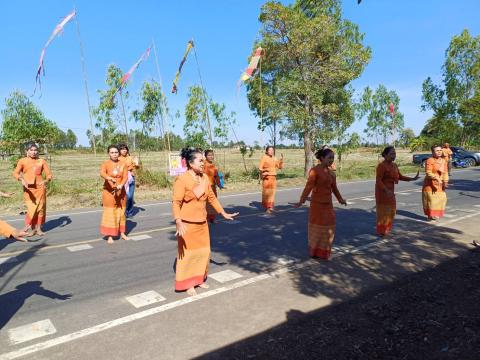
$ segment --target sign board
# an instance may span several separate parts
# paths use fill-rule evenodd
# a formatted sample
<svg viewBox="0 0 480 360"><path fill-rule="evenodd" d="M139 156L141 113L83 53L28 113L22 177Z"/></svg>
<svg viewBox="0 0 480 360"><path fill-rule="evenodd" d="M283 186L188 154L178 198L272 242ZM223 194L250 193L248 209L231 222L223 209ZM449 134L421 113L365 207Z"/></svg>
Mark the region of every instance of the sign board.
<svg viewBox="0 0 480 360"><path fill-rule="evenodd" d="M172 176L177 176L187 171L187 168L185 159L182 159L180 155L177 153L169 153L169 175Z"/></svg>

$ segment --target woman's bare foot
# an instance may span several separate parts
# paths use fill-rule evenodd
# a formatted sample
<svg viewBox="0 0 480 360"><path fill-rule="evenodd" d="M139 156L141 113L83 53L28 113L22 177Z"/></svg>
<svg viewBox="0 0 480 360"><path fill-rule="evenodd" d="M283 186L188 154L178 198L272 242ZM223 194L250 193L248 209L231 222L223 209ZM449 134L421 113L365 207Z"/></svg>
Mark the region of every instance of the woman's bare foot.
<svg viewBox="0 0 480 360"><path fill-rule="evenodd" d="M272 214L273 213L273 209L270 209L270 208L266 210L267 215L268 214Z"/></svg>
<svg viewBox="0 0 480 360"><path fill-rule="evenodd" d="M113 244L114 242L112 237L108 237L107 242L107 244Z"/></svg>
<svg viewBox="0 0 480 360"><path fill-rule="evenodd" d="M42 236L46 234L40 229L42 228L36 228L35 231L37 235Z"/></svg>
<svg viewBox="0 0 480 360"><path fill-rule="evenodd" d="M189 296L193 296L197 295L197 293L195 289L193 288L195 287L190 287L192 288L187 289L187 291L186 291Z"/></svg>
<svg viewBox="0 0 480 360"><path fill-rule="evenodd" d="M122 233L121 236L122 239L126 241L130 240L130 239L126 234Z"/></svg>
<svg viewBox="0 0 480 360"><path fill-rule="evenodd" d="M31 237L37 234L36 230L30 229L25 236L26 237Z"/></svg>
<svg viewBox="0 0 480 360"><path fill-rule="evenodd" d="M198 286L203 289L208 289L209 287L209 285L205 283L203 283Z"/></svg>

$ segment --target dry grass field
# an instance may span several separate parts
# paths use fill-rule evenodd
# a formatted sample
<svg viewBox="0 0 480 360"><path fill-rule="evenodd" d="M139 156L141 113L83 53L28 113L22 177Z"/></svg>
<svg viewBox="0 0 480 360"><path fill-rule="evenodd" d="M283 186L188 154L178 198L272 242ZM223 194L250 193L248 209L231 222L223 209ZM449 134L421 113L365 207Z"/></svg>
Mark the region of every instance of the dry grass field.
<svg viewBox="0 0 480 360"><path fill-rule="evenodd" d="M74 208L99 206L103 181L99 176L100 164L107 158L107 154L97 154L96 159L92 154L88 154L71 151L51 155L49 162L50 167L54 175L54 181L49 184L48 195L48 210L62 210ZM169 199L171 195L170 185L173 179L165 175L167 166L167 154L159 152L140 153L141 161L146 172L137 176L136 200L138 203L150 200L162 200ZM258 164L263 151L255 151L252 157L246 156L247 173L245 170L239 150L221 149L216 152L216 163L226 175L226 189L223 193L261 189L254 170ZM344 159L342 169L337 170L338 182L358 179L373 178L375 171L375 167L379 160L378 154L369 149L361 149L357 152L350 154ZM0 185L0 190L4 191L15 192L14 197L0 199L0 210L3 215L17 214L24 210L21 185L15 181L11 175L13 169L10 160L0 161L0 170L4 175L3 180ZM282 151L285 161L285 169L280 172L278 178L278 187L303 186L305 182L303 175L304 157L303 150L293 149L277 151L277 157ZM404 173L415 172L418 167L411 165L412 154L406 150L398 150L397 162Z"/></svg>

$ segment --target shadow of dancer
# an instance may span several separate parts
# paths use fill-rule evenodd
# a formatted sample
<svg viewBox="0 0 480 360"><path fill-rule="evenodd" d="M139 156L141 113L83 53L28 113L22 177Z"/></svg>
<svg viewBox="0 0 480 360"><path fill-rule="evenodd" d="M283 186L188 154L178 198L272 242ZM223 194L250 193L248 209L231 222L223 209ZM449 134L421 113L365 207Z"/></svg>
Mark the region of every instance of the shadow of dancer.
<svg viewBox="0 0 480 360"><path fill-rule="evenodd" d="M49 231L58 227L62 228L72 223L71 217L67 216L61 216L59 218L47 221L43 226L43 230L45 231Z"/></svg>
<svg viewBox="0 0 480 360"><path fill-rule="evenodd" d="M33 295L39 295L53 299L64 300L70 299L72 295L70 294L61 295L53 291L48 290L42 287L42 281L28 281L19 285L13 290L7 293L0 295L0 307L2 310L0 313L0 329L2 329L24 304L26 300Z"/></svg>

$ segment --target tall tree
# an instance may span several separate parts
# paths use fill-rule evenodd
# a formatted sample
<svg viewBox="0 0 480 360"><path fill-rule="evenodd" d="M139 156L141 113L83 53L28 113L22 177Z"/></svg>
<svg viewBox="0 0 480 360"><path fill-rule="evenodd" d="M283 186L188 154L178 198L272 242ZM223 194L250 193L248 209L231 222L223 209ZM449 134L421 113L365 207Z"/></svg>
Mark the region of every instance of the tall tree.
<svg viewBox="0 0 480 360"><path fill-rule="evenodd" d="M361 96L361 100L357 108L360 117L367 116L367 126L364 133L375 138L378 146L380 138L384 146L389 142L389 138L392 137L391 144L395 145L397 139L396 135L403 129L404 123L404 118L402 113L398 111L400 99L397 93L393 90L388 90L384 85L380 84L374 92L368 87L365 88ZM394 106L394 113L392 117L390 111L390 106L391 102Z"/></svg>
<svg viewBox="0 0 480 360"><path fill-rule="evenodd" d="M229 130L235 122L235 113L227 114L225 104L215 103L205 92L200 86L191 86L188 92L188 101L185 108L185 117L184 132L186 137L185 141L187 145L204 148L212 146L215 138L225 141L227 140ZM210 125L207 119L207 110L212 116ZM212 125L212 130L208 127ZM204 105L206 100L207 106Z"/></svg>
<svg viewBox="0 0 480 360"><path fill-rule="evenodd" d="M155 81L150 81L152 82L145 81L142 86L140 97L143 103L143 110L133 110L132 115L136 122L140 123L142 127L141 132L143 136L148 137L154 131L155 123L161 117L163 110L162 103L161 103L163 94L159 83Z"/></svg>
<svg viewBox="0 0 480 360"><path fill-rule="evenodd" d="M305 158L305 175L312 166L314 145L322 126L328 122L330 118L339 112L339 106L330 94L340 89L344 89L351 81L359 76L370 59L371 51L362 44L363 36L356 25L341 16L340 0L317 1L303 1L297 0L294 4L285 6L277 2L267 2L261 9L260 20L263 26L260 32L260 39L253 47L260 46L267 50L262 60L262 70L255 81L262 81L261 87L267 93L257 94L260 88L254 80L247 87L250 105L258 115L261 96L265 99L265 117L278 113L279 118L287 120L286 134L292 138L297 137L303 142Z"/></svg>
<svg viewBox="0 0 480 360"><path fill-rule="evenodd" d="M5 101L5 107L2 111L1 139L3 148L8 151L14 151L22 148L25 143L29 141L34 141L40 144L46 144L50 145L55 143L58 139L60 134L60 130L54 122L46 118L43 114L26 95L18 91L13 91Z"/></svg>
<svg viewBox="0 0 480 360"><path fill-rule="evenodd" d="M468 30L463 30L461 34L453 37L445 54L445 61L442 68L442 78L443 86L436 85L430 77L424 81L422 95L422 110L432 110L439 130L448 126L455 126L455 133L461 134L456 139L450 134L450 142L457 141L463 145L472 141L480 142L480 90L480 36L473 37ZM434 137L438 138L448 135L436 131L427 123L429 129L423 129L431 132ZM438 123L445 123L444 125Z"/></svg>
<svg viewBox="0 0 480 360"><path fill-rule="evenodd" d="M119 126L123 128L123 132L124 141L128 142L128 119L127 119L124 107L124 100L128 99L130 93L126 92L117 92L121 84L121 80L123 73L121 69L112 63L107 69L105 83L107 86L107 90L98 90L100 97L100 101L99 106L93 109L93 114L95 117L95 127L100 130L102 143L103 146L107 146L113 139L118 134L117 130Z"/></svg>

